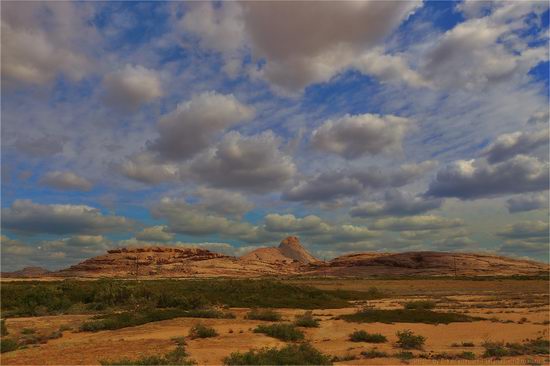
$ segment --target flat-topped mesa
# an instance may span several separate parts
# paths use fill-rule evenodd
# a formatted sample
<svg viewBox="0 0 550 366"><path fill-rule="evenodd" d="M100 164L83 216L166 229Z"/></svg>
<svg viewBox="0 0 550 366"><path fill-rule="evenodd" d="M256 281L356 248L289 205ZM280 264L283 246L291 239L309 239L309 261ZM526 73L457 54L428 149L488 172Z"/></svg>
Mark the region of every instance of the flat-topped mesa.
<svg viewBox="0 0 550 366"><path fill-rule="evenodd" d="M294 236L289 236L283 240L280 244L278 248L281 253L285 256L304 264L305 264L320 261L312 255L302 246L298 237Z"/></svg>
<svg viewBox="0 0 550 366"><path fill-rule="evenodd" d="M128 254L147 253L160 253L173 254L177 257L181 258L182 256L187 257L200 257L217 258L226 257L228 256L218 253L212 252L208 250L200 248L194 247L169 247L153 246L151 247L126 247L108 250L107 253L110 254L115 254L124 253Z"/></svg>

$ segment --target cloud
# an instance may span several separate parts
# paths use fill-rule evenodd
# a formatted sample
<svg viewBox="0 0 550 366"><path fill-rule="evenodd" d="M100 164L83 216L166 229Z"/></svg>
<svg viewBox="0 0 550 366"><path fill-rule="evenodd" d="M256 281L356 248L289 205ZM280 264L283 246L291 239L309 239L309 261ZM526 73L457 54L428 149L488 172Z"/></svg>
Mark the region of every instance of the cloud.
<svg viewBox="0 0 550 366"><path fill-rule="evenodd" d="M139 182L150 185L154 185L169 181L173 181L179 178L179 168L176 164L170 163L165 163L159 160L153 153L146 151L132 156L119 166L120 172L126 177Z"/></svg>
<svg viewBox="0 0 550 366"><path fill-rule="evenodd" d="M17 138L15 142L15 146L17 150L31 157L45 157L54 155L62 152L63 150L64 139L59 137L51 136L44 136L33 138L25 134L25 135Z"/></svg>
<svg viewBox="0 0 550 366"><path fill-rule="evenodd" d="M158 124L159 138L150 144L150 149L159 153L163 159L175 161L184 160L191 157L208 146L216 135L225 129L234 125L251 119L254 115L254 110L238 101L232 94L224 95L213 92L207 92L193 96L191 100L178 104L176 110L162 117Z"/></svg>
<svg viewBox="0 0 550 366"><path fill-rule="evenodd" d="M545 260L548 261L549 246L548 243L540 243L518 242L510 242L502 245L497 251L505 255L511 255L523 257L525 256L534 257L540 257Z"/></svg>
<svg viewBox="0 0 550 366"><path fill-rule="evenodd" d="M442 87L449 88L461 88L472 90L498 84L508 80L526 75L529 70L540 62L547 59L547 47L531 47L520 38L517 33L528 30L529 23L525 21L527 16L532 13L541 15L547 8L543 3L531 2L520 4L504 2L493 2L483 11L477 13L466 11L472 17L463 22L459 23L452 29L446 32L434 42L424 56L422 61L421 72L428 80ZM458 6L460 10L468 7Z"/></svg>
<svg viewBox="0 0 550 366"><path fill-rule="evenodd" d="M420 2L378 1L360 2L320 3L313 9L306 3L267 2L265 3L243 2L243 14L246 32L250 39L253 56L266 59L266 63L260 70L261 76L278 88L291 93L297 93L310 84L328 81L335 75L353 66L354 61L364 52L375 46L387 36L422 3Z"/></svg>
<svg viewBox="0 0 550 366"><path fill-rule="evenodd" d="M93 185L90 181L82 177L78 176L72 172L65 172L56 171L47 173L41 180L41 183L56 189L63 190L67 190L88 191L92 189Z"/></svg>
<svg viewBox="0 0 550 366"><path fill-rule="evenodd" d="M435 180L431 183L427 192L427 196L444 197L454 197L462 199L473 199L485 197L492 197L500 195L548 190L549 182L549 167L547 162L542 162L533 157L519 155L500 163L491 165L482 159L474 160L459 160L444 168L438 172Z"/></svg>
<svg viewBox="0 0 550 366"><path fill-rule="evenodd" d="M1 248L2 256L8 255L17 256L25 256L32 255L34 252L33 248L29 246L18 240L12 239L4 235L0 235Z"/></svg>
<svg viewBox="0 0 550 366"><path fill-rule="evenodd" d="M367 155L376 155L383 152L392 152L401 151L401 143L410 121L408 119L391 115L382 116L373 114L363 114L361 115L346 115L340 118L326 121L312 133L312 146L317 149L339 155L347 159L355 159Z"/></svg>
<svg viewBox="0 0 550 366"><path fill-rule="evenodd" d="M397 190L390 190L386 192L384 202L380 203L374 202L366 202L360 203L351 209L350 213L352 217L390 216L403 216L420 214L431 210L440 208L442 203L442 199L429 199L419 196L417 196Z"/></svg>
<svg viewBox="0 0 550 366"><path fill-rule="evenodd" d="M354 196L363 192L367 188L372 188L377 189L391 187L401 187L413 182L435 167L437 163L433 161L427 161L417 164L407 164L401 165L398 169L391 171L387 171L373 166L365 168L361 170L356 169L352 169L324 172L301 180L294 186L283 191L282 199L290 201L300 201L313 202L328 201L341 198Z"/></svg>
<svg viewBox="0 0 550 366"><path fill-rule="evenodd" d="M470 238L466 237L458 237L456 238L446 238L437 240L432 242L431 245L436 249L442 251L453 251L462 250L475 249L477 243Z"/></svg>
<svg viewBox="0 0 550 366"><path fill-rule="evenodd" d="M162 225L157 225L159 226L154 226L145 228L140 232L136 234L135 238L139 241L149 241L166 242L171 240L174 238L174 234L167 231L167 227Z"/></svg>
<svg viewBox="0 0 550 366"><path fill-rule="evenodd" d="M161 84L158 74L154 71L139 65L126 64L124 68L113 72L105 76L103 80L103 86L106 92L105 96L105 100L108 105L125 110L134 110L143 104L147 103L159 98L163 95Z"/></svg>
<svg viewBox="0 0 550 366"><path fill-rule="evenodd" d="M168 221L167 231L181 234L202 236L209 235L219 235L223 237L237 238L243 239L254 236L256 228L247 222L238 222L219 215L209 213L204 211L199 207L195 207L183 201L174 200L169 198L163 198L159 203L151 209L152 216L158 219L162 218Z"/></svg>
<svg viewBox="0 0 550 366"><path fill-rule="evenodd" d="M282 197L284 200L293 201L305 201L310 202L321 201L325 201L357 195L361 193L363 189L363 183L354 177L346 176L344 172L325 172L313 177L309 177L301 181L293 187L284 191Z"/></svg>
<svg viewBox="0 0 550 366"><path fill-rule="evenodd" d="M547 222L539 221L525 221L514 224L506 226L504 230L497 233L497 235L504 238L513 239L541 239L548 243L549 231L549 225Z"/></svg>
<svg viewBox="0 0 550 366"><path fill-rule="evenodd" d="M91 235L109 232L123 232L130 231L135 224L125 217L109 215L105 217L98 209L84 205L60 204L50 204L46 205L35 203L30 200L15 200L11 207L3 209L2 220L2 227L6 229L21 233L32 234L46 233L49 234L87 234Z"/></svg>
<svg viewBox="0 0 550 366"><path fill-rule="evenodd" d="M381 48L377 47L361 55L354 63L355 68L365 74L376 76L382 82L403 82L408 85L415 87L431 87L432 85L426 78L416 71L410 68L404 55L396 54L385 54Z"/></svg>
<svg viewBox="0 0 550 366"><path fill-rule="evenodd" d="M550 122L550 113L548 109L544 110L538 111L532 114L527 121L528 124L544 124L548 125Z"/></svg>
<svg viewBox="0 0 550 366"><path fill-rule="evenodd" d="M81 7L73 3L61 3L49 2L43 3L16 2L2 4L2 68L2 84L6 86L25 84L43 85L52 81L60 74L72 80L77 81L83 78L93 67L85 52L86 47L95 44L95 29L89 25L92 15Z"/></svg>
<svg viewBox="0 0 550 366"><path fill-rule="evenodd" d="M240 67L241 59L248 55L245 51L250 50L254 59L265 61L262 65L249 73L253 76L269 81L276 90L284 94L297 94L310 84L328 81L334 76L348 69L355 69L370 73L388 81L395 81L397 73L401 72L405 81L415 85L425 85L420 77L406 66L405 61L398 56L384 54L376 46L416 9L421 5L420 1L401 2L397 1L367 1L358 3L345 1L337 4L321 3L312 10L307 4L278 2L255 3L251 2L214 4L204 3L189 6L179 24L182 29L198 36L201 47L221 52L225 60L225 70L232 76ZM286 19L283 24L275 19Z"/></svg>
<svg viewBox="0 0 550 366"><path fill-rule="evenodd" d="M279 215L281 214L269 214L265 216L264 221L265 229L271 232L294 233L315 233L315 232L319 233L328 229L328 225L323 222L318 216L313 215L309 215L303 218L297 218L291 214Z"/></svg>
<svg viewBox="0 0 550 366"><path fill-rule="evenodd" d="M522 195L510 198L506 201L508 210L511 213L523 212L548 208L548 197L543 194L532 194L528 195Z"/></svg>
<svg viewBox="0 0 550 366"><path fill-rule="evenodd" d="M241 193L203 187L199 187L194 193L200 198L199 206L205 209L204 210L222 215L241 217L245 213L253 209L255 205L248 201Z"/></svg>
<svg viewBox="0 0 550 366"><path fill-rule="evenodd" d="M279 188L295 174L296 168L291 158L279 149L280 139L269 131L253 136L244 136L236 132L231 132L225 135L221 142L196 158L191 165L191 171L198 180L211 186L221 188L244 189L254 192L268 192Z"/></svg>
<svg viewBox="0 0 550 366"><path fill-rule="evenodd" d="M549 140L549 129L531 132L516 132L499 136L493 144L492 144L485 150L483 155L486 156L489 163L496 163L504 161L520 154L528 154L540 147L544 146L548 147ZM547 148L544 156L548 156L548 148Z"/></svg>
<svg viewBox="0 0 550 366"><path fill-rule="evenodd" d="M291 214L269 214L264 217L262 229L271 233L276 233L280 236L287 235L300 235L306 241L321 245L333 245L344 242L361 242L379 236L379 232L373 232L366 227L347 224L335 224L324 221L320 217L313 215L309 215L302 218L299 218Z"/></svg>
<svg viewBox="0 0 550 366"><path fill-rule="evenodd" d="M404 231L433 230L455 228L463 226L463 221L459 219L453 219L431 215L425 215L423 216L417 216L398 218L393 217L380 219L373 223L372 228L378 230Z"/></svg>
<svg viewBox="0 0 550 366"><path fill-rule="evenodd" d="M231 52L241 47L242 40L244 36L244 26L240 18L242 10L236 3L226 3L216 8L209 2L198 3L190 4L184 15L178 25L185 31L199 35L201 44L204 48L211 49L215 49L224 52Z"/></svg>

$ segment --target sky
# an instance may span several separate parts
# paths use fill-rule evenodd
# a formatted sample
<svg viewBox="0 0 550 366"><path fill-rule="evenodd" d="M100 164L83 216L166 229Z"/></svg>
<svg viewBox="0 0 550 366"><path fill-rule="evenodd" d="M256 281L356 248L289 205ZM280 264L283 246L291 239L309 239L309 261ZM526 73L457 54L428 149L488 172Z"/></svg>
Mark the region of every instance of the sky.
<svg viewBox="0 0 550 366"><path fill-rule="evenodd" d="M57 270L117 247L142 246L196 246L231 255L241 255L257 247L275 245L288 235L298 235L305 247L322 260L359 251L401 252L422 250L480 252L549 261L549 10L547 1L412 1L264 2L1 2L1 168L1 255L2 271L35 265Z"/></svg>

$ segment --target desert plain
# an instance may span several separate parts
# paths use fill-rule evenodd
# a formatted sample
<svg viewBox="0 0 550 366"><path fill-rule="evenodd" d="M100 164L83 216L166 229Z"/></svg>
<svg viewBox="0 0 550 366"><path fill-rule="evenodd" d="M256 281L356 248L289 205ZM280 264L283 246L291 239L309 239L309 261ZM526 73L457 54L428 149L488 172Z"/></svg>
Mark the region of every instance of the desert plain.
<svg viewBox="0 0 550 366"><path fill-rule="evenodd" d="M349 292L351 297L360 293L377 293L374 300L350 300L344 306L332 305L328 308L314 308L304 300L304 307L278 307L285 302L278 298L271 309L282 317L276 321L246 319L251 307L232 307L220 303L215 305L224 311L233 314L234 318L225 319L180 317L110 330L82 331L82 324L95 318L102 311L88 311L82 314L27 316L8 318L5 323L9 338L20 340L29 339L29 333L39 340L2 355L2 365L74 364L108 364L110 360L140 360L148 356L163 355L175 349L177 337L185 337L187 356L198 364L211 365L223 364L229 354L267 347L282 348L288 342L254 331L258 325L276 323L291 323L308 309L318 322L319 327L296 327L304 333L304 341L330 357L331 363L364 365L427 364L549 364L548 354L489 355L488 344L499 345L506 350L506 344L523 344L528 340L548 340L549 314L547 279L455 279L451 278L417 279L363 279L295 278L291 279L251 280L283 284L293 289L312 288L327 291ZM357 323L338 317L366 309L403 309L407 303L431 303L435 305L431 311L442 313L464 314L476 320L443 324L405 321ZM396 332L408 329L425 338L425 343L418 349L404 350L397 346ZM388 340L382 343L352 342L349 335L358 330L384 335ZM192 327L198 323L214 328L218 336L192 339L188 336ZM373 350L379 351L381 356L371 358L368 353ZM203 284L228 281L221 279L209 279ZM23 286L34 286L35 282L19 282ZM169 281L189 282L194 280L182 279ZM50 334L62 333L48 340ZM4 287L15 282L3 282Z"/></svg>

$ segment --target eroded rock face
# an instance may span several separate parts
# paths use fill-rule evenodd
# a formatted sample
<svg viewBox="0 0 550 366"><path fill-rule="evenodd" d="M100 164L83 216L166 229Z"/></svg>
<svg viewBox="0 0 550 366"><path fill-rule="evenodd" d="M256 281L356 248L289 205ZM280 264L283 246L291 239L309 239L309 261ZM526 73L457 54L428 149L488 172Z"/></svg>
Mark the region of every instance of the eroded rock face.
<svg viewBox="0 0 550 366"><path fill-rule="evenodd" d="M278 247L259 248L241 257L241 260L246 261L259 261L269 263L296 263L302 265L319 261L309 253L301 244L299 240L296 236L290 236L283 240Z"/></svg>
<svg viewBox="0 0 550 366"><path fill-rule="evenodd" d="M304 264L320 261L313 256L302 246L298 237L294 236L289 236L283 240L280 244L278 248L282 255L283 255Z"/></svg>
<svg viewBox="0 0 550 366"><path fill-rule="evenodd" d="M10 273L1 273L6 277L50 277L54 276L71 277L233 277L283 276L288 275L331 276L341 277L382 276L498 276L547 274L550 266L545 263L477 253L416 252L390 253L367 252L350 254L338 257L328 262L318 260L305 250L297 237L292 236L283 240L278 247L259 248L242 257L238 258L216 253L200 248L164 247L120 248L110 250L104 255L91 258L69 268L56 272L52 272L36 267Z"/></svg>

